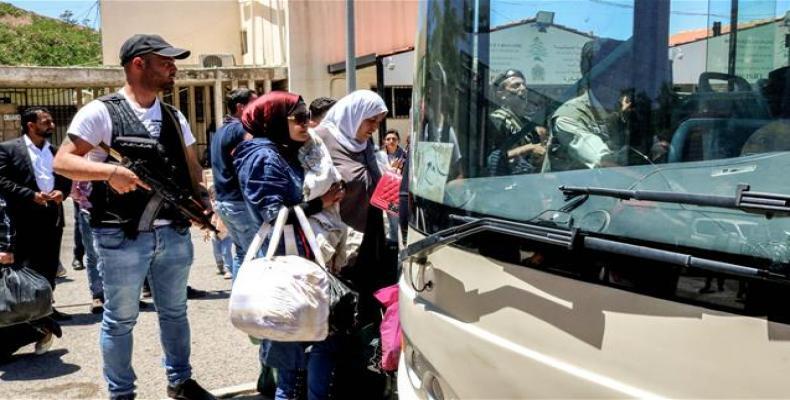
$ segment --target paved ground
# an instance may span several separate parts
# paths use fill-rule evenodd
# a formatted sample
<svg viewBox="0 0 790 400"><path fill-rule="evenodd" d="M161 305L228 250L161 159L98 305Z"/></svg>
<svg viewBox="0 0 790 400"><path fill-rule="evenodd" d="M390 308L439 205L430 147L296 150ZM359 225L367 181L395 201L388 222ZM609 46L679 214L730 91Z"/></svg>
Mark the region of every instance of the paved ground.
<svg viewBox="0 0 790 400"><path fill-rule="evenodd" d="M56 341L48 354L35 356L32 345L21 349L10 363L0 365L0 399L54 399L77 398L84 399L107 398L106 386L101 375L101 360L98 344L100 316L91 314L88 309L89 295L86 271L75 271L71 269L73 242L73 224L69 224L64 232L61 259L68 272L67 277L59 281L55 295L57 309L73 316L73 320L64 322L62 339ZM193 228L192 236L195 247L195 258L190 277L192 287L210 291L208 298L188 301L192 336L192 362L194 377L206 388L216 391L235 386L254 382L258 375L257 347L251 345L246 336L231 326L227 311L230 282L217 275L210 244L203 241L199 232ZM166 398L166 381L162 364L156 315L152 306L142 312L134 332L135 345L133 363L138 379L138 398L147 399ZM68 200L66 206L70 223L73 208ZM235 398L260 399L251 395L243 395Z"/></svg>

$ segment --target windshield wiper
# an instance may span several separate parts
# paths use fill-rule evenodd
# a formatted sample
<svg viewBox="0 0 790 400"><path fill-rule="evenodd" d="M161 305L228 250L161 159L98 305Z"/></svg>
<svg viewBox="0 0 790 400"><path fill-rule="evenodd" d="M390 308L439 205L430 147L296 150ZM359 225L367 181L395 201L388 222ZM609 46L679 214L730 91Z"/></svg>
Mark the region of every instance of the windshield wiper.
<svg viewBox="0 0 790 400"><path fill-rule="evenodd" d="M749 185L737 185L735 196L727 196L691 193L680 193L665 191L617 189L594 187L561 186L557 189L562 191L568 200L581 195L589 195L611 197L626 200L640 200L725 208L737 209L748 212L763 213L770 217L775 213L781 213L786 214L790 213L790 195L764 192L751 192Z"/></svg>
<svg viewBox="0 0 790 400"><path fill-rule="evenodd" d="M517 222L493 218L475 218L450 214L451 219L465 223L435 233L407 246L400 254L400 262L413 258L423 260L418 262L424 263L428 255L442 247L451 244L469 236L482 232L495 232L543 243L562 246L571 251L583 249L639 258L687 268L697 269L755 279L760 279L790 284L790 276L764 269L730 263L679 252L657 248L646 245L628 243L609 238L598 237L572 229L552 228L531 223Z"/></svg>
<svg viewBox="0 0 790 400"><path fill-rule="evenodd" d="M548 227L535 224L516 222L493 218L475 218L451 214L449 218L464 223L432 234L423 239L409 245L401 252L401 259L425 257L440 247L454 243L464 238L484 231L500 233L544 243L563 246L570 249L574 241L575 231L567 229Z"/></svg>

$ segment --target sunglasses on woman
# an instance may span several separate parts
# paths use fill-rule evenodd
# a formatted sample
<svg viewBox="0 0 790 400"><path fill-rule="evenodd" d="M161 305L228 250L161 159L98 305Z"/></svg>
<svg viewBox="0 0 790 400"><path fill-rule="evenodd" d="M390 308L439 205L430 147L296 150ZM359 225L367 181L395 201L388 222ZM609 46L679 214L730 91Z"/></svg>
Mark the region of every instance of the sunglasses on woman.
<svg viewBox="0 0 790 400"><path fill-rule="evenodd" d="M287 116L287 119L293 121L297 124L302 125L307 125L311 118L311 115L309 111L305 112L300 112L293 115L291 115Z"/></svg>

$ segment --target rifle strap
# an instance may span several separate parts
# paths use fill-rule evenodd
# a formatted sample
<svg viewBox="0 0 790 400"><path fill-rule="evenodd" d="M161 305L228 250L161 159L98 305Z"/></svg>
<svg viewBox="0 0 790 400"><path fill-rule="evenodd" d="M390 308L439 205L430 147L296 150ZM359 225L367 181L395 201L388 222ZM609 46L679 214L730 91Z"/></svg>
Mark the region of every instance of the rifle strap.
<svg viewBox="0 0 790 400"><path fill-rule="evenodd" d="M152 230L154 222L163 204L164 199L159 192L154 192L154 194L147 203L138 223L138 231L143 232L148 232Z"/></svg>
<svg viewBox="0 0 790 400"><path fill-rule="evenodd" d="M198 182L196 182L194 178L196 171L195 172L191 162L183 136L183 130L182 132L180 121L167 105L160 103L163 115L167 115L174 124L184 157L191 184L191 190L196 199L201 199L201 193L198 187Z"/></svg>
<svg viewBox="0 0 790 400"><path fill-rule="evenodd" d="M120 163L122 161L122 157L120 154L105 143L101 141L98 145L101 149L107 153L109 157Z"/></svg>

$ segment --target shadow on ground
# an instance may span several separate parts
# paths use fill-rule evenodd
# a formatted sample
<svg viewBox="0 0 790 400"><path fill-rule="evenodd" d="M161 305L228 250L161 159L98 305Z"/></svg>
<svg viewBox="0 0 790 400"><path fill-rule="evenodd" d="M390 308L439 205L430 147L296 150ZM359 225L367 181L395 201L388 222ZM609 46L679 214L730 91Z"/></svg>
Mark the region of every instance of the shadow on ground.
<svg viewBox="0 0 790 400"><path fill-rule="evenodd" d="M64 363L61 358L69 351L65 349L57 349L49 352L43 355L37 355L30 353L15 355L8 359L8 361L0 365L0 381L21 381L44 380L72 374L80 370L80 366L74 364Z"/></svg>

